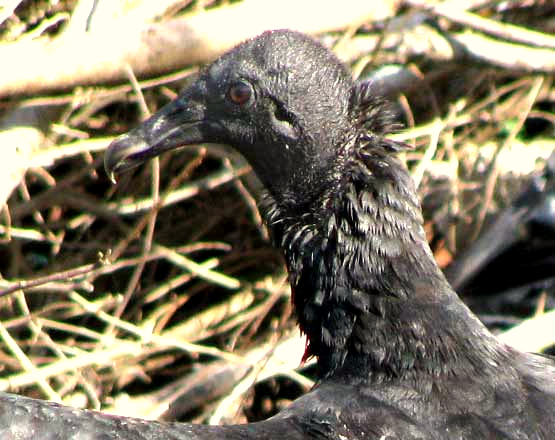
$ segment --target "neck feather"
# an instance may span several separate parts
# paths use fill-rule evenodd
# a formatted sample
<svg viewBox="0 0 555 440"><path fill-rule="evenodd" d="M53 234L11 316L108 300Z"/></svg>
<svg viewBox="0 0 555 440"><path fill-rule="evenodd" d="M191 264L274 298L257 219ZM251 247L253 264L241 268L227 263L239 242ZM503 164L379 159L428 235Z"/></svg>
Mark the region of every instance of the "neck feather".
<svg viewBox="0 0 555 440"><path fill-rule="evenodd" d="M425 374L471 374L493 368L504 349L459 299L436 264L425 237L420 208L412 180L403 166L385 150L368 151L360 149L341 165L341 178L333 189L326 189L306 206L283 206L270 195L263 201L263 210L275 242L284 252L300 327L308 339L307 356L317 356L321 377L354 377L363 380Z"/></svg>

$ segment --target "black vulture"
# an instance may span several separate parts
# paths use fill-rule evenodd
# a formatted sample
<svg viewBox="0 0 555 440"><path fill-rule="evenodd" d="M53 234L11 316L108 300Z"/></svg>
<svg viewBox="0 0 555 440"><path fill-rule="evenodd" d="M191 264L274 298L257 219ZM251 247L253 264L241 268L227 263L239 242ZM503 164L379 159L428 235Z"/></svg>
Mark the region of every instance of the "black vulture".
<svg viewBox="0 0 555 440"><path fill-rule="evenodd" d="M165 151L187 145L203 143L228 143L246 158L266 189L260 206L275 245L283 251L289 275L298 322L308 340L307 355L318 358L319 380L315 388L269 420L244 425L214 426L157 423L105 415L0 393L0 438L4 440L57 439L152 439L202 439L467 440L486 439L551 440L555 438L555 361L545 356L521 353L497 341L461 301L438 268L426 240L419 201L410 176L395 154L406 147L386 137L396 126L393 115L368 83L355 83L346 67L327 49L306 35L286 30L267 32L243 43L210 64L183 93L140 126L112 142L105 156L105 166L111 176Z"/></svg>

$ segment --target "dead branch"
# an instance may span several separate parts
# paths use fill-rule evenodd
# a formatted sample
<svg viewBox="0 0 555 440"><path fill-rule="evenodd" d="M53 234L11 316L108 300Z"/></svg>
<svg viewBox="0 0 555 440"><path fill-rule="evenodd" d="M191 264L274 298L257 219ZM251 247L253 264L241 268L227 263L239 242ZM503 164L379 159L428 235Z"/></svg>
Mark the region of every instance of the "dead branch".
<svg viewBox="0 0 555 440"><path fill-rule="evenodd" d="M243 40L256 35L267 29L290 28L312 34L339 29L373 20L381 20L391 16L395 10L397 0L376 3L363 0L347 0L343 2L311 0L302 2L285 0L281 1L247 1L159 23L146 23L124 18L108 22L100 29L78 35L73 31L68 39L63 35L51 41L35 40L0 45L0 58L11 61L3 65L0 87L0 96L42 93L48 90L65 89L81 85L126 81L125 65L129 65L138 77L151 76L177 69L190 64L206 62Z"/></svg>
<svg viewBox="0 0 555 440"><path fill-rule="evenodd" d="M469 27L473 29L505 40L532 46L555 49L555 37L544 33L535 31L518 26L506 23L501 23L494 20L488 19L464 10L461 6L452 2L435 4L431 5L429 3L419 0L408 0L407 3L418 7L427 8L435 14L444 17L453 22Z"/></svg>
<svg viewBox="0 0 555 440"><path fill-rule="evenodd" d="M463 32L465 33L453 35L452 38L463 47L467 55L473 59L506 69L520 71L551 73L555 72L555 50L534 47L502 41L483 35L471 32Z"/></svg>

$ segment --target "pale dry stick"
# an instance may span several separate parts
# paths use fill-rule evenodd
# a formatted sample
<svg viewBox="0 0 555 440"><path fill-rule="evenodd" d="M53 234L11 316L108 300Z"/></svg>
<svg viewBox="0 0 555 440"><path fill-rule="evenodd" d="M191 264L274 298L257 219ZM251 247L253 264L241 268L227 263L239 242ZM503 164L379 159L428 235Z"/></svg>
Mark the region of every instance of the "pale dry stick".
<svg viewBox="0 0 555 440"><path fill-rule="evenodd" d="M523 322L498 336L499 340L521 351L539 352L552 345L555 341L554 335L555 333L555 310L531 318L523 321Z"/></svg>
<svg viewBox="0 0 555 440"><path fill-rule="evenodd" d="M170 302L163 303L148 315L148 319L156 323L153 332L158 333L162 332L173 314L182 304L188 301L189 296L181 296L174 299ZM188 282L198 275L188 270L185 272L165 282L157 288L144 295L144 303L148 303L153 301L168 293L172 290L181 285ZM208 323L194 331L183 333L182 329L187 327L186 323L199 319L204 322L200 316L204 316L211 313L219 307L229 307L219 305L210 309L198 312L190 321L172 326L171 330L166 330L166 335L175 334L190 340L195 340L202 339L203 332L210 325ZM202 267L210 270L218 266L219 262L217 258L212 258L198 264ZM210 335L209 331L206 335L206 337Z"/></svg>
<svg viewBox="0 0 555 440"><path fill-rule="evenodd" d="M33 340L35 336L41 338L50 349L59 357L63 359L65 358L64 354L58 347L56 343L52 340L48 334L42 331L42 328L37 319L33 317L31 312L27 304L25 295L23 291L17 291L14 296L23 314L27 319L27 323L33 335L34 333Z"/></svg>
<svg viewBox="0 0 555 440"><path fill-rule="evenodd" d="M51 242L53 245L50 251L52 255L57 255L59 252L65 236L66 230L60 230L57 234L50 229L45 223L42 228L46 230L46 234L51 237ZM31 176L39 177L47 186L51 188L56 186L57 183L55 178L44 168L34 168L36 167L28 169L28 174ZM37 208L37 212L39 211Z"/></svg>
<svg viewBox="0 0 555 440"><path fill-rule="evenodd" d="M48 29L54 26L60 25L61 22L69 21L70 16L67 12L63 12L52 15L53 16L45 18L41 20L38 26L25 34L17 41L21 42L33 40L38 39Z"/></svg>
<svg viewBox="0 0 555 440"><path fill-rule="evenodd" d="M143 258L142 256L124 259L121 259L99 267L91 272L91 276L97 277L101 275L106 275L127 267L137 265ZM161 249L157 251L153 251L146 257L147 261L152 261L158 259L166 258L167 254L166 249ZM208 269L217 268L218 260L214 258L210 258L198 264ZM182 249L179 253L185 253L187 249Z"/></svg>
<svg viewBox="0 0 555 440"><path fill-rule="evenodd" d="M400 0L373 2L365 0L344 0L339 3L335 0L283 0L278 2L268 1L246 1L209 9L200 13L154 23L132 17L121 17L89 32L74 32L69 35L63 33L52 42L37 41L14 43L0 47L0 58L12 61L3 65L0 87L0 96L19 94L39 94L50 90L110 82L122 81L124 77L123 65L127 61L139 77L152 76L194 64L206 62L215 58L241 41L255 36L268 29L289 28L312 34L341 29L358 21L382 20L393 15ZM311 20L306 20L316 9L319 13ZM30 68L31 63L40 69Z"/></svg>
<svg viewBox="0 0 555 440"><path fill-rule="evenodd" d="M219 425L226 416L235 415L238 413L241 397L246 393L257 383L257 379L263 367L260 363L254 363L253 365L255 368L251 371L241 380L236 384L228 395L221 399L216 408L209 419L208 424L211 425Z"/></svg>
<svg viewBox="0 0 555 440"><path fill-rule="evenodd" d="M422 180L425 172L429 165L437 149L438 144L440 135L442 131L445 127L445 123L437 116L432 122L430 137L430 140L424 154L418 164L414 169L411 174L417 188L419 187Z"/></svg>
<svg viewBox="0 0 555 440"><path fill-rule="evenodd" d="M359 80L360 76L366 67L368 65L369 65L372 60L372 56L370 55L362 55L355 63L351 68L352 73L354 78ZM346 59L344 58L340 55L338 55L342 60Z"/></svg>
<svg viewBox="0 0 555 440"><path fill-rule="evenodd" d="M200 278L204 279L213 283L232 290L240 288L241 284L239 280L235 278L213 271L176 252L171 249L158 244L155 244L152 249L156 252L164 256L164 258L181 268L193 273Z"/></svg>
<svg viewBox="0 0 555 440"><path fill-rule="evenodd" d="M143 119L145 119L150 116L150 111L147 106L146 101L142 92L141 85L137 79L129 63L125 63L125 70L129 81L131 85L136 97L138 100Z"/></svg>
<svg viewBox="0 0 555 440"><path fill-rule="evenodd" d="M236 363L243 363L242 357L231 353L220 350L214 347L209 347L187 342L177 338L166 337L164 334L158 335L125 321L115 317L103 311L96 305L88 301L83 297L75 292L69 296L85 310L94 315L99 319L120 329L140 338L142 345L151 343L159 346L176 348L191 354L204 354L227 360Z"/></svg>
<svg viewBox="0 0 555 440"><path fill-rule="evenodd" d="M181 245L174 248L175 251L181 254L188 254L201 251L216 251L229 252L233 247L227 243L216 241L199 241L191 243L185 245Z"/></svg>
<svg viewBox="0 0 555 440"><path fill-rule="evenodd" d="M497 104L502 97L512 92L528 85L529 85L530 81L529 77L525 77L516 80L506 85L501 86L496 88L482 100L477 102L466 109L465 114L470 115L468 119L473 120L471 115L478 114L489 106L493 104Z"/></svg>
<svg viewBox="0 0 555 440"><path fill-rule="evenodd" d="M246 309L249 315L252 311L252 316L259 316L260 311L260 307L255 307L251 310L249 309L252 305L255 299L254 294L250 291L244 291L234 295L227 301L223 304L219 304L200 311L190 318L179 323L164 331L164 335L172 337L194 341L209 338L217 331L224 332L230 327L235 327L246 318L244 312ZM214 324L225 322L230 325L225 325L217 329L213 329ZM232 321L227 323L228 318Z"/></svg>
<svg viewBox="0 0 555 440"><path fill-rule="evenodd" d="M43 149L33 153L29 159L28 168L34 167L38 168L53 166L57 161L85 153L104 151L114 138L112 137L85 139L65 144L58 145L54 147Z"/></svg>
<svg viewBox="0 0 555 440"><path fill-rule="evenodd" d="M146 79L139 81L140 88L144 90L164 85L182 80L198 70L198 67L193 66L178 70L164 75L160 75L151 79ZM120 96L124 97L133 90L131 84L124 84L103 89L85 89L83 94L86 96L81 97L81 101L88 102L95 100L99 100L108 99L114 96ZM25 99L20 101L22 107L36 107L52 105L64 105L71 104L75 101L77 91L73 91L72 93L55 95L56 96L41 96ZM106 142L106 147L110 143Z"/></svg>
<svg viewBox="0 0 555 440"><path fill-rule="evenodd" d="M408 100L405 95L400 95L398 98L398 102L401 107L402 108L407 122L408 130L411 130L415 128L415 121L414 114ZM416 146L416 140L412 139L409 145L414 149Z"/></svg>
<svg viewBox="0 0 555 440"><path fill-rule="evenodd" d="M74 92L74 98L69 105L69 109L60 120L60 128L57 133L67 131L71 133L74 132L77 138L89 138L91 134L84 130L80 136L80 130L77 130L73 127L78 127L84 125L86 126L91 120L95 121L95 115L101 112L111 104L120 103L128 100L132 101L133 97L128 98L127 93L116 93L106 94L103 98L101 93L95 94L94 91L86 91L82 92L78 91Z"/></svg>
<svg viewBox="0 0 555 440"><path fill-rule="evenodd" d="M36 127L20 125L13 126L9 126L12 122L12 118L16 119L21 114L15 111L0 119L0 144L2 147L2 160L0 163L0 204L4 205L15 189L24 181L24 177L28 167L28 160L32 153L40 148L45 139L44 133Z"/></svg>
<svg viewBox="0 0 555 440"><path fill-rule="evenodd" d="M33 209L32 215L35 222L42 226L46 229L46 233L50 235L53 239L55 236L49 228L47 228L46 223L42 214L38 209ZM23 199L27 202L31 201L31 197L24 179L20 182L19 187L20 193Z"/></svg>
<svg viewBox="0 0 555 440"><path fill-rule="evenodd" d="M7 150L11 156L7 162L10 164L6 171L11 178L2 182L6 185L3 193L0 197L6 199L11 193L13 189L20 181L27 169L34 167L39 169L53 164L58 159L79 153L87 153L94 150L105 149L109 142L109 139L96 141L101 143L100 147L96 146L94 141L87 141L83 143L73 143L62 147L58 146L47 150L39 148L41 142L43 138L42 132L37 129L30 127L26 127L22 135L22 127L12 127L2 131L2 136L3 144L18 146L18 148L13 147L13 151ZM13 164L20 164L19 168Z"/></svg>
<svg viewBox="0 0 555 440"><path fill-rule="evenodd" d="M470 61L493 66L517 72L555 73L555 49L531 46L499 40L470 30L445 34L431 28L425 23L414 28L408 35L414 35L414 38L404 38L399 46L399 35L393 35L383 43L387 52L393 56L397 55L397 63L405 63L407 59L420 59L424 57L432 61L464 63L468 65ZM343 59L353 62L374 49L378 41L377 37L372 35L356 37L343 48ZM402 59L399 54L403 55Z"/></svg>
<svg viewBox="0 0 555 440"><path fill-rule="evenodd" d="M145 235L142 246L142 257L139 263L134 269L127 286L123 299L114 312L114 316L120 318L127 306L139 282L146 264L146 255L151 251L159 203L160 165L159 158L155 158L151 163L152 178L151 181L151 190L153 205L156 206L148 217ZM127 74L139 101L141 110L144 118L148 117L150 113L139 84L130 66L126 63L126 68ZM110 324L106 330L106 334L112 333L114 329Z"/></svg>
<svg viewBox="0 0 555 440"><path fill-rule="evenodd" d="M74 278L86 276L95 278L101 275L109 274L121 269L138 264L143 257L136 257L109 263L103 261L85 265L30 280L0 280L0 297L5 296L18 290L35 290L38 288L51 287L56 281L64 281L67 286L73 286L74 284L69 282ZM146 258L149 261L162 258L167 258L168 253L166 249L160 249L160 252L154 252ZM215 263L211 259L201 263L196 263L205 270ZM224 280L225 285L230 285L229 280ZM209 273L208 276L213 276Z"/></svg>
<svg viewBox="0 0 555 440"><path fill-rule="evenodd" d="M0 242L6 241L10 243L12 237L11 233L12 229L12 220L8 204L5 201L0 208L0 215L1 213L5 222L6 226L0 225L0 235L4 234L5 236L3 240L0 236Z"/></svg>
<svg viewBox="0 0 555 440"><path fill-rule="evenodd" d="M476 217L476 224L472 239L475 240L479 234L487 213L490 203L492 199L499 172L497 164L502 151L513 143L516 137L522 128L534 104L543 83L543 77L541 76L534 80L525 101L523 110L518 114L516 123L505 140L496 151L492 159L490 166L490 172L487 177L484 188L483 201L482 205Z"/></svg>
<svg viewBox="0 0 555 440"><path fill-rule="evenodd" d="M87 132L79 129L74 128L66 124L65 120L61 123L53 123L49 126L52 133L58 136L63 136L68 137L74 139L87 139L89 136Z"/></svg>
<svg viewBox="0 0 555 440"><path fill-rule="evenodd" d="M70 282L72 281L51 282L40 287L34 287L26 290L27 292L40 290L45 291L53 292L66 293L73 290L78 290L90 293L94 292L94 285L86 280L79 280L81 281Z"/></svg>
<svg viewBox="0 0 555 440"><path fill-rule="evenodd" d="M90 226L97 218L96 216L88 213L80 214L66 222L66 229L73 230L77 230L78 228L82 228L86 227L88 229Z"/></svg>
<svg viewBox="0 0 555 440"><path fill-rule="evenodd" d="M9 241L13 238L22 240L44 242L48 242L54 244L59 244L63 241L56 237L48 236L41 232L37 230L29 228L22 228L7 226L0 225L0 235L4 235L6 240Z"/></svg>
<svg viewBox="0 0 555 440"><path fill-rule="evenodd" d="M472 122L476 119L471 114L476 114L483 110L487 106L492 104L499 100L502 96L526 85L530 82L529 78L525 78L501 87L495 90L495 93L489 95L481 101L470 106L465 112L460 114L445 127L449 129L453 129ZM435 121L434 121L404 130L399 133L395 133L388 136L392 139L404 142L427 136L432 136L435 129Z"/></svg>
<svg viewBox="0 0 555 440"><path fill-rule="evenodd" d="M128 231L128 227L113 211L106 209L105 205L99 202L95 196L80 191L72 187L66 180L76 181L70 176L59 182L62 182L54 188L50 188L44 191L33 198L27 203L15 202L11 209L11 213L12 217L19 220L35 211L47 210L48 208L60 205L67 208L88 212L96 216L113 223L116 228L124 231ZM75 174L81 174L82 179L87 172L87 168L77 167L80 170Z"/></svg>
<svg viewBox="0 0 555 440"><path fill-rule="evenodd" d="M435 119L434 121L401 131L401 132L388 135L388 138L398 141L404 142L411 141L418 138L429 136L431 136L435 129Z"/></svg>
<svg viewBox="0 0 555 440"><path fill-rule="evenodd" d="M171 180L166 193L160 199L158 192L156 195L158 198L156 205L151 197L148 199L151 204L151 208L149 210L137 223L132 231L122 240L117 245L111 253L111 260L115 262L128 246L131 241L140 235L143 229L149 224L155 225L150 220L151 216L155 215L163 205L166 194L170 194L177 185L188 175L190 166L188 166L177 176ZM156 159L157 168L159 169L159 161ZM159 182L159 175L158 178L154 180ZM196 163L194 160L192 163Z"/></svg>
<svg viewBox="0 0 555 440"><path fill-rule="evenodd" d="M39 326L43 328L50 328L55 330L82 337L97 341L102 339L103 334L90 329L81 325L75 325L46 318L40 317L34 318Z"/></svg>
<svg viewBox="0 0 555 440"><path fill-rule="evenodd" d="M171 301L160 305L150 316L156 323L154 330L155 334L161 332L166 326L178 309L190 300L190 295L186 294L187 295L179 295ZM185 268L186 272L182 275L190 280L192 278L197 276ZM216 258L215 261L215 268L220 263ZM205 263L200 263L201 265L205 265ZM172 325L172 329L176 328ZM205 266L210 269L208 265ZM212 260L207 260L208 262Z"/></svg>
<svg viewBox="0 0 555 440"><path fill-rule="evenodd" d="M479 8L483 6L491 6L491 0L444 0L442 4L446 7L457 7L458 9L466 11L471 9L475 9Z"/></svg>
<svg viewBox="0 0 555 440"><path fill-rule="evenodd" d="M232 180L234 185L245 202L253 218L255 223L258 227L258 230L261 236L264 240L268 240L269 238L268 232L264 225L262 218L259 211L257 203L255 199L250 192L239 178L237 178ZM231 162L228 158L224 158L223 163L224 167L232 174L237 174ZM244 167L249 169L251 167Z"/></svg>
<svg viewBox="0 0 555 440"><path fill-rule="evenodd" d="M102 404L99 397L99 392L98 388L95 384L88 381L84 379L84 378L81 374L78 378L74 378L74 382L71 387L68 391L74 391L73 393L68 395L64 395L64 405L75 406L76 403L73 397L79 397L79 390L74 390L75 384L79 384L85 395L87 399L86 402L90 402L87 406L95 410L100 410ZM77 402L83 402L81 399ZM68 388L68 383L65 387Z"/></svg>
<svg viewBox="0 0 555 440"><path fill-rule="evenodd" d="M199 179L194 182L184 185L178 189L164 192L160 200L161 207L166 207L191 198L197 195L202 191L214 189L233 180L246 174L251 170L250 166L245 166L236 170L231 170L223 169L210 174L210 175ZM117 212L122 215L133 215L143 211L147 211L153 209L155 205L151 197L147 197L130 203L112 202L107 204L108 209Z"/></svg>
<svg viewBox="0 0 555 440"><path fill-rule="evenodd" d="M143 303L147 304L157 300L163 297L176 288L192 280L196 276L190 272L184 272L170 279L164 281L157 287L144 293L143 298ZM218 265L220 261L216 258L212 258L197 264L208 269L215 269ZM154 312L151 316L156 315ZM164 312L160 312L160 314L164 314Z"/></svg>
<svg viewBox="0 0 555 440"><path fill-rule="evenodd" d="M23 290L48 284L57 281L68 281L74 278L83 276L89 273L103 263L93 263L63 271L30 280L6 281L7 280L0 281L0 286L5 284L5 287L0 290L0 297L4 296L19 290Z"/></svg>
<svg viewBox="0 0 555 440"><path fill-rule="evenodd" d="M357 31L364 23L364 21L359 21L349 25L348 27L341 32L338 39L334 43L331 49L341 58L342 47L350 40L353 38ZM387 29L383 32L381 32L376 45L374 49L374 53L375 52L379 51L383 38L387 31ZM356 78L356 74L355 76L353 72L353 77Z"/></svg>
<svg viewBox="0 0 555 440"><path fill-rule="evenodd" d="M461 100L453 105L452 105L447 116L443 121L441 118L436 118L432 123L433 130L430 136L430 141L428 146L425 151L423 156L411 174L417 187L419 187L424 175L424 174L429 167L438 147L439 139L443 131L452 126L453 122L457 120L457 116L464 106L466 101Z"/></svg>
<svg viewBox="0 0 555 440"><path fill-rule="evenodd" d="M528 29L508 23L502 23L497 21L482 17L478 15L464 10L452 2L446 3L432 3L428 1L416 0L405 0L410 4L431 11L435 14L444 17L453 22L485 33L504 40L511 41L527 45L536 46L555 49L555 37L544 33Z"/></svg>
<svg viewBox="0 0 555 440"><path fill-rule="evenodd" d="M15 296L16 300L19 304L24 314L28 318L27 322L30 329L38 338L42 339L45 343L56 355L61 361L66 361L67 357L57 344L51 339L49 334L43 330L40 319L33 317L28 307L24 293L22 291L18 291ZM101 407L100 406L98 399L95 393L91 393L91 387L87 380L77 370L72 373L76 375L75 380L83 386L88 392L89 397L94 401L97 408ZM48 382L39 380L38 385L42 385L42 382ZM60 394L56 393L57 396L61 399Z"/></svg>
<svg viewBox="0 0 555 440"><path fill-rule="evenodd" d="M11 207L11 215L13 218L20 219L24 216L29 215L36 211L49 208L56 204L61 204L65 206L70 206L79 210L84 210L92 212L103 218L107 218L111 221L117 221L116 214L103 210L103 206L100 206L97 201L87 195L77 191L72 186L79 182L86 176L90 176L92 170L88 167L79 167L71 169L65 177L57 182L56 186L47 189L30 199L28 203L14 203ZM26 155L29 159L25 161L25 165L21 172L25 173L30 165L30 155ZM5 162L9 163L3 166L11 166L9 158ZM17 161L24 158L13 159ZM3 190L0 184L0 192ZM0 131L0 138L2 134ZM20 179L17 184L22 180Z"/></svg>
<svg viewBox="0 0 555 440"><path fill-rule="evenodd" d="M425 171L428 167L437 149L440 135L442 130L445 129L446 123L441 119L441 114L434 90L424 81L423 82L424 86L429 90L430 103L435 116L429 125L430 129L430 138L429 143L424 155L419 163L411 174L417 188L419 187L424 175ZM417 77L424 80L424 75L417 66L411 65L411 72ZM412 143L415 144L416 139L412 138ZM404 161L404 154L402 158Z"/></svg>
<svg viewBox="0 0 555 440"><path fill-rule="evenodd" d="M135 227L115 248L112 252L112 260L115 261L128 246L131 241L137 237L148 223L150 217L149 216L158 211L163 204L166 195L171 193L183 180L187 178L189 174L202 160L205 149L200 149L203 154L199 154L196 160L193 160L183 169L184 170L171 180L166 191L163 196L159 199L157 204L152 204L152 208L151 210L138 221ZM152 198L149 199L152 203Z"/></svg>
<svg viewBox="0 0 555 440"><path fill-rule="evenodd" d="M55 178L43 167L33 167L29 169L30 174L36 177L37 177L44 182L46 186L50 187L54 187L57 183Z"/></svg>
<svg viewBox="0 0 555 440"><path fill-rule="evenodd" d="M109 259L111 263L117 261L121 254L128 248L129 244L139 236L148 223L150 215L153 215L153 210L151 210L142 216L132 229L114 248L109 250Z"/></svg>
<svg viewBox="0 0 555 440"><path fill-rule="evenodd" d="M0 6L0 25L14 14L15 9L24 1L22 0L4 0Z"/></svg>
<svg viewBox="0 0 555 440"><path fill-rule="evenodd" d="M124 341L120 341L112 348L104 350L96 350L92 352L87 352L64 361L60 361L44 366L38 367L32 372L21 373L2 378L0 378L0 391L6 391L16 389L36 383L39 379L41 380L60 375L70 371L74 371L78 369L95 365L103 366L112 364L114 360L123 356L135 356L140 350L143 344Z"/></svg>
<svg viewBox="0 0 555 440"><path fill-rule="evenodd" d="M482 63L486 63L503 69L539 73L546 73L553 74L555 71L555 49L546 48L540 48L502 41L469 31L448 36L465 50L465 55Z"/></svg>
<svg viewBox="0 0 555 440"><path fill-rule="evenodd" d="M459 185L460 181L456 176L458 175L459 165L459 159L456 153L455 144L455 134L454 129L447 130L444 139L444 145L446 152L447 158L446 162L451 164L453 171L454 169L453 178L451 181L451 195L447 207L449 217L454 219L459 218L460 212L460 200L461 190ZM456 244L458 222L449 222L447 227L446 240L447 248L451 251L452 255L456 254L457 248L457 242Z"/></svg>
<svg viewBox="0 0 555 440"><path fill-rule="evenodd" d="M167 411L167 405L174 401L176 397L184 398L188 395L197 394L191 388L206 387L211 388L214 379L213 372L224 369L231 373L232 379L229 385L232 387L239 383L252 368L258 368L270 355L271 359L264 370L269 371L270 365L279 364L282 368L272 371L278 374L287 377L308 389L312 387L313 382L294 370L300 366L299 360L306 342L294 331L284 337L280 337L276 344L270 343L265 344L261 347L255 347L242 354L247 363L239 365L224 365L226 361L215 361L206 366L203 370L208 370L208 373L193 373L191 377L187 377L176 380L167 386L147 395L131 398L129 402L133 408L131 414L140 415L149 419L157 418ZM148 402L149 406L154 405L156 409L143 412L143 404ZM125 411L117 411L120 415L130 414L129 405L124 404ZM261 374L256 379L263 380L272 374ZM314 364L313 360L304 366Z"/></svg>
<svg viewBox="0 0 555 440"><path fill-rule="evenodd" d="M279 277L280 281L277 285L273 285L273 278L266 278L263 282L269 295L267 295L266 299L257 306L243 314L247 316L240 316L244 321L242 325L238 327L232 339L232 346L234 346L237 339L249 324L249 332L246 334L248 339L251 339L262 323L265 318L269 316L271 310L275 304L281 297L285 296L289 301L291 294L290 285L288 282L288 275ZM251 313L257 308L257 314ZM248 319L248 315L252 316L252 319ZM286 285L286 290L282 287ZM284 296L284 290L287 292Z"/></svg>
<svg viewBox="0 0 555 440"><path fill-rule="evenodd" d="M552 126L555 126L555 113L552 113L548 111L535 110L537 111L531 111L530 113L530 117L534 118L543 119L547 120Z"/></svg>
<svg viewBox="0 0 555 440"><path fill-rule="evenodd" d="M206 332L206 336L208 337L212 334L223 333L236 329L230 340L229 346L235 347L236 342L240 335L244 330L247 325L251 325L255 326L266 317L268 316L268 308L265 301L264 303L257 304L244 310L238 310L236 315L228 317L229 319L221 323L210 332Z"/></svg>
<svg viewBox="0 0 555 440"><path fill-rule="evenodd" d="M0 321L0 336L4 341L6 345L21 365L27 374L34 376L36 375L36 383L40 389L44 392L48 399L59 403L63 402L61 398L58 394L50 385L46 380L47 379L38 374L38 370L34 364L29 359L9 333Z"/></svg>
<svg viewBox="0 0 555 440"><path fill-rule="evenodd" d="M176 11L188 5L181 0L159 0L155 1L147 0L119 1L100 1L78 0L72 14L72 19L68 26L62 30L71 37L77 38L85 30L88 32L100 31L107 26L114 20L122 21L132 19L135 21L145 22L157 21L165 17L170 17L174 15L169 11L174 10Z"/></svg>
<svg viewBox="0 0 555 440"><path fill-rule="evenodd" d="M67 360L62 362L71 361L75 357L77 357L87 353L93 353L93 351L87 350L73 343L66 344L61 342L57 344L63 351L65 353ZM110 341L110 345L115 345L121 342L120 340ZM75 304L76 308L80 309L83 315L88 312L83 311L81 307ZM48 364L57 363L61 361L55 361ZM69 370L64 372L70 372Z"/></svg>
<svg viewBox="0 0 555 440"><path fill-rule="evenodd" d="M236 385L230 394L221 400L209 421L209 424L219 424L226 414L233 413L241 396L245 394L254 384L260 382L277 375L283 375L292 379L308 389L315 385L313 381L296 372L295 369L299 368L300 364L305 348L305 343L303 339L294 334L290 334L278 343L269 343L258 349L253 350L245 358L245 362L254 367L249 374Z"/></svg>
<svg viewBox="0 0 555 440"><path fill-rule="evenodd" d="M542 292L538 300L538 302L536 306L536 309L533 316L536 317L542 316L545 312L546 302L547 298L547 294L544 290L544 292Z"/></svg>

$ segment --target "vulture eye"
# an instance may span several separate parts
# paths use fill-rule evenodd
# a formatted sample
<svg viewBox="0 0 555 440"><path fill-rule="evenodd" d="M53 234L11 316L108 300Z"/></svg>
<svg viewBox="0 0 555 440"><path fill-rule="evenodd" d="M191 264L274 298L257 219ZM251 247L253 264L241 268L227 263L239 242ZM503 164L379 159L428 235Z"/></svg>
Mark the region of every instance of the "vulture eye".
<svg viewBox="0 0 555 440"><path fill-rule="evenodd" d="M235 104L242 106L248 103L251 99L253 92L251 85L245 82L238 82L231 85L228 91L228 96L231 101Z"/></svg>

